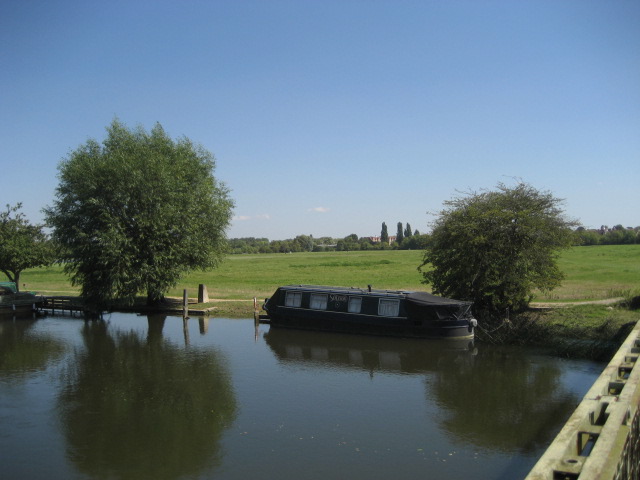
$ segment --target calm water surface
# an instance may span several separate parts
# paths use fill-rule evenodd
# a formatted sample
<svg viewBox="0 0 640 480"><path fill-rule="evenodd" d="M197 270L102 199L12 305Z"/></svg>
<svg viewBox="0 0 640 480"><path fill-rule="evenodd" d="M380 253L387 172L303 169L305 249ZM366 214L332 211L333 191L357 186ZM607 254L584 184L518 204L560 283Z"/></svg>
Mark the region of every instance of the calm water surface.
<svg viewBox="0 0 640 480"><path fill-rule="evenodd" d="M85 322L76 318L52 317L40 320L0 321L0 479L282 479L515 479L524 477L603 368L602 364L553 358L520 348L498 348L491 345L368 337L277 330L261 324L256 331L253 320L190 319L185 323L178 317L113 314L103 322Z"/></svg>

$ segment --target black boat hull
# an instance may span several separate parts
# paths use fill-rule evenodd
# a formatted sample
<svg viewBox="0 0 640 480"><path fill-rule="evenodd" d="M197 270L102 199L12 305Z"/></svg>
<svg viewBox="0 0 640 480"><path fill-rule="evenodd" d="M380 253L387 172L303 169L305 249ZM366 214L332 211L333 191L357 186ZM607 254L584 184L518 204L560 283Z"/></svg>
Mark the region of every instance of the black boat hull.
<svg viewBox="0 0 640 480"><path fill-rule="evenodd" d="M397 318L395 322L376 322L370 319L361 320L352 318L346 319L324 316L317 318L283 315L269 315L270 325L277 328L287 328L357 334L391 336L411 338L474 338L474 328L468 321L444 322L440 324L433 324L417 326L403 318Z"/></svg>

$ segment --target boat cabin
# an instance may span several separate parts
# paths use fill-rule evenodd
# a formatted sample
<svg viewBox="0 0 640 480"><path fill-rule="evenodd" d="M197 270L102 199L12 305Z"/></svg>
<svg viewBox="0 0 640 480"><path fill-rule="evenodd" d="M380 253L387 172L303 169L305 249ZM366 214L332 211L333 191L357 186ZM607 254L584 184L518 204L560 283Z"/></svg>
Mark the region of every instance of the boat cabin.
<svg viewBox="0 0 640 480"><path fill-rule="evenodd" d="M471 303L440 297L424 292L400 291L355 288L308 285L290 285L279 287L271 298L266 300L263 308L267 313L272 325L295 328L414 337L472 337L474 329L477 323L471 314Z"/></svg>

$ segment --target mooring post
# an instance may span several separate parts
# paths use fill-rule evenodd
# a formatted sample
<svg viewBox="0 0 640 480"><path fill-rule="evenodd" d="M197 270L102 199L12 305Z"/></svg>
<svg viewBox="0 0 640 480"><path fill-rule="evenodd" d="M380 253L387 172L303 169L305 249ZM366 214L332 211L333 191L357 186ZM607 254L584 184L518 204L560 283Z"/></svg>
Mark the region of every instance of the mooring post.
<svg viewBox="0 0 640 480"><path fill-rule="evenodd" d="M208 292L206 285L202 284L199 284L198 295L198 303L205 303L209 301L209 297Z"/></svg>
<svg viewBox="0 0 640 480"><path fill-rule="evenodd" d="M184 289L183 292L183 317L188 317L188 298L187 289Z"/></svg>
<svg viewBox="0 0 640 480"><path fill-rule="evenodd" d="M254 323L257 329L259 322L259 314L257 298L255 297L253 298L254 308Z"/></svg>

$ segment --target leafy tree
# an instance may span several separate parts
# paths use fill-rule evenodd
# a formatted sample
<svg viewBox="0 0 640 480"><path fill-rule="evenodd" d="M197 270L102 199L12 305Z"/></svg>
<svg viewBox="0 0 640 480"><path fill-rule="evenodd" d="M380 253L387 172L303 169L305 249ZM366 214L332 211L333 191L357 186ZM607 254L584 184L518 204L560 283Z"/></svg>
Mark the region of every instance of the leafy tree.
<svg viewBox="0 0 640 480"><path fill-rule="evenodd" d="M601 240L601 244L610 245L615 245L634 244L636 241L636 231L626 229L622 228L622 229L615 227L602 236Z"/></svg>
<svg viewBox="0 0 640 480"><path fill-rule="evenodd" d="M396 241L398 245L401 245L404 239L404 234L402 222L398 222L397 226Z"/></svg>
<svg viewBox="0 0 640 480"><path fill-rule="evenodd" d="M314 241L313 236L302 235L298 235L293 241L298 247L295 251L313 251Z"/></svg>
<svg viewBox="0 0 640 480"><path fill-rule="evenodd" d="M53 252L51 244L43 230L43 226L31 225L22 212L19 212L23 205L19 203L13 207L6 205L6 211L0 213L0 269L10 281L15 283L19 292L20 287L20 273L26 269L49 265L53 259Z"/></svg>
<svg viewBox="0 0 640 480"><path fill-rule="evenodd" d="M590 245L597 245L600 243L602 235L592 230L587 230L583 228L582 230L578 230L574 233L575 237L574 243L577 245L589 246Z"/></svg>
<svg viewBox="0 0 640 480"><path fill-rule="evenodd" d="M547 291L559 285L563 275L556 263L559 249L570 247L573 237L571 229L577 223L564 218L560 205L562 200L555 198L548 192L541 192L526 183L520 183L511 189L500 182L496 191L472 192L445 202L446 208L441 211L436 221L420 268L424 277L424 283L431 283L435 293L455 298L474 301L477 308L492 311L511 309L522 309L528 305L536 288Z"/></svg>
<svg viewBox="0 0 640 480"><path fill-rule="evenodd" d="M405 228L404 231L404 239L409 238L413 235L412 232L411 227L409 223L407 223Z"/></svg>
<svg viewBox="0 0 640 480"><path fill-rule="evenodd" d="M380 239L382 244L388 244L389 240L389 238L387 226L385 222L383 222L382 225L381 235Z"/></svg>
<svg viewBox="0 0 640 480"><path fill-rule="evenodd" d="M338 251L356 251L362 249L358 242L358 238L357 234L350 234L337 242L336 249Z"/></svg>
<svg viewBox="0 0 640 480"><path fill-rule="evenodd" d="M426 235L415 234L409 237L405 237L401 246L401 249L410 250L418 250L426 248L429 236Z"/></svg>
<svg viewBox="0 0 640 480"><path fill-rule="evenodd" d="M373 242L370 237L362 237L358 239L358 243L360 247L360 250L371 250L375 249L375 246Z"/></svg>
<svg viewBox="0 0 640 480"><path fill-rule="evenodd" d="M107 137L101 145L93 139L73 151L59 166L59 184L54 205L44 210L49 224L54 230L53 236L65 249L64 264L73 284L82 286L82 295L89 304L101 309L115 299L122 299L132 302L139 292L146 293L149 304L161 301L165 292L177 283L181 275L196 269L213 268L221 260L225 247L225 230L230 221L233 202L229 199L227 188L213 177L215 162L212 154L184 137L176 141L172 140L158 123L148 134L141 126L132 131L115 119L107 129Z"/></svg>
<svg viewBox="0 0 640 480"><path fill-rule="evenodd" d="M359 238L357 234L353 233L344 238L345 241L352 242L357 242Z"/></svg>

